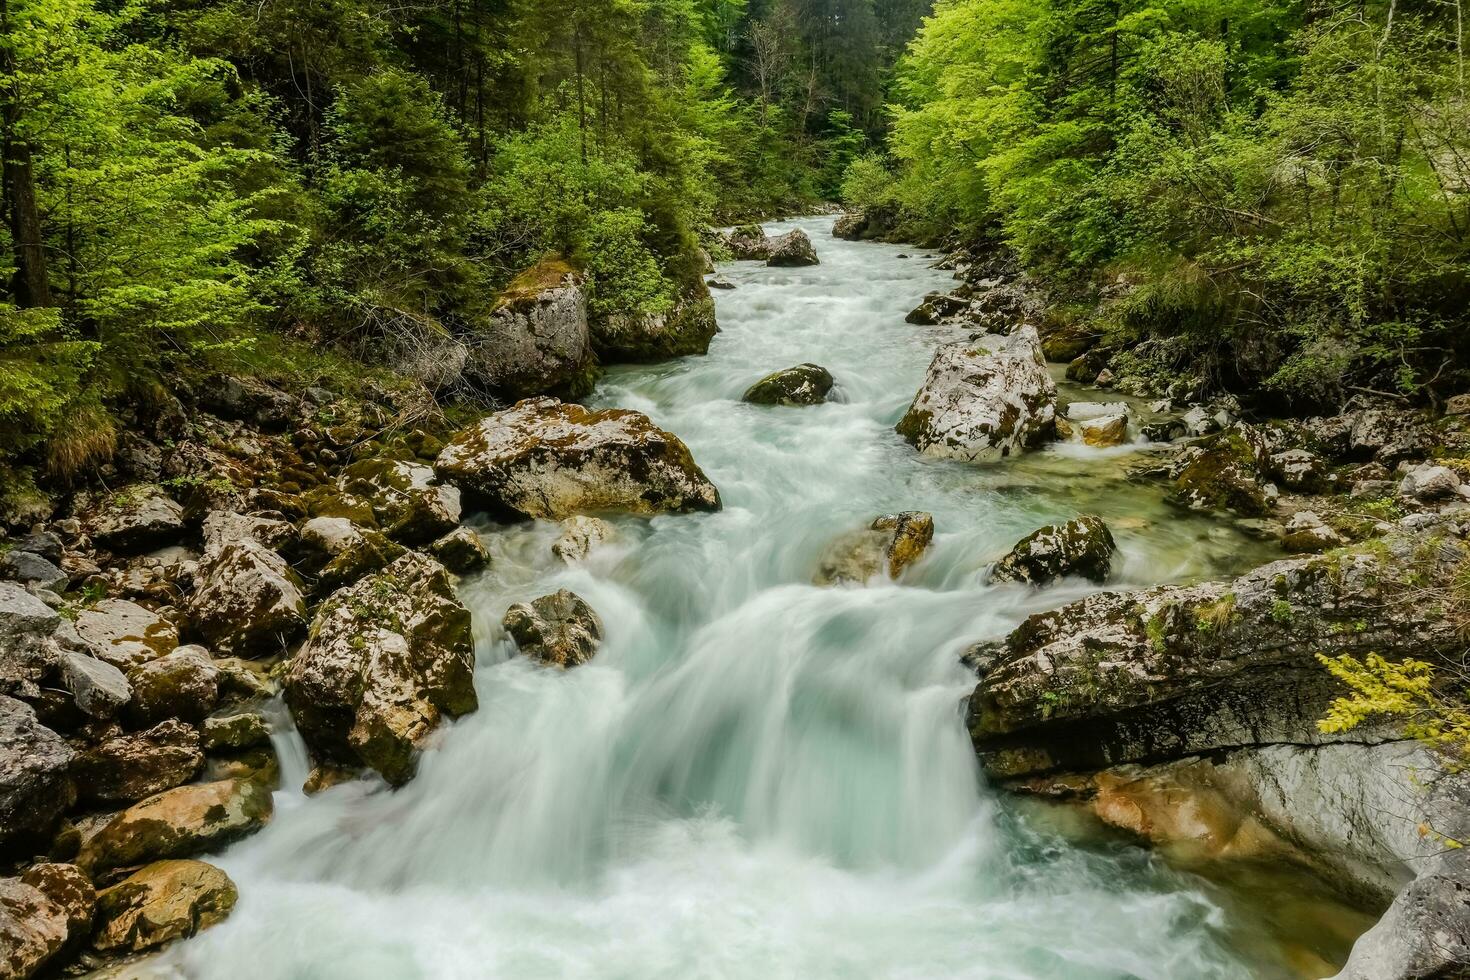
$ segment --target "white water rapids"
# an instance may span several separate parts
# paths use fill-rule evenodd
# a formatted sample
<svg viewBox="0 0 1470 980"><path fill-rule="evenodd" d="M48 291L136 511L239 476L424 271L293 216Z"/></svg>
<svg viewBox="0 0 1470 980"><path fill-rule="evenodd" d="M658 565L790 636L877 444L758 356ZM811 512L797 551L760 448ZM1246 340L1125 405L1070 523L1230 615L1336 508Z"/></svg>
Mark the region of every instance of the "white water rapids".
<svg viewBox="0 0 1470 980"><path fill-rule="evenodd" d="M1165 509L1155 491L1122 480L1123 451L1052 450L984 467L923 460L893 432L938 343L962 334L902 322L925 292L954 285L915 249L832 240L829 219L794 221L814 238L822 265L801 270L732 263L721 269L739 288L717 294L722 331L705 357L610 371L593 401L641 410L684 439L725 499L721 514L618 521L619 541L572 568L552 556L555 525L483 526L495 566L462 586L477 627L479 711L441 730L413 782L397 792L364 780L304 798L305 755L294 734L278 736L284 771L273 824L215 859L238 882L241 898L231 918L166 957L182 977L311 980L413 980L417 978L751 978L1225 978L1286 975L1273 949L1247 944L1226 892L1115 839L1077 840L983 785L959 707L975 680L957 661L965 646L1084 593L1079 583L1040 591L983 585L985 566L1039 524L1091 510L1110 520L1123 553L1113 586L1198 578L1242 567L1255 552L1231 530ZM810 583L821 550L837 536L891 510L930 510L938 529L932 551L898 584L818 589ZM603 617L608 639L592 663L562 674L518 659L497 625L508 604L564 587L580 593ZM807 360L832 370L841 400L811 409L743 405L741 392L760 376Z"/></svg>

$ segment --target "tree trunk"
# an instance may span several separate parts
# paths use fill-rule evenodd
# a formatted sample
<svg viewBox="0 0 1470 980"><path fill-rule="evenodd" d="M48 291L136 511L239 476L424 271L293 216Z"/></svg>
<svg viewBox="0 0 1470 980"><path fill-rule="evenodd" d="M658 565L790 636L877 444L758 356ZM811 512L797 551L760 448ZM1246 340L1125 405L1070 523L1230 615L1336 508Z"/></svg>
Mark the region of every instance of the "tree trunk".
<svg viewBox="0 0 1470 980"><path fill-rule="evenodd" d="M16 270L12 283L12 293L17 305L23 308L48 306L52 304L39 208L37 203L30 145L17 132L21 117L19 94L13 84L5 96L2 139L4 187L9 206L8 221L13 245ZM7 46L0 58L0 69L13 77L16 68L12 51ZM0 0L0 30L8 37L10 31L8 0Z"/></svg>

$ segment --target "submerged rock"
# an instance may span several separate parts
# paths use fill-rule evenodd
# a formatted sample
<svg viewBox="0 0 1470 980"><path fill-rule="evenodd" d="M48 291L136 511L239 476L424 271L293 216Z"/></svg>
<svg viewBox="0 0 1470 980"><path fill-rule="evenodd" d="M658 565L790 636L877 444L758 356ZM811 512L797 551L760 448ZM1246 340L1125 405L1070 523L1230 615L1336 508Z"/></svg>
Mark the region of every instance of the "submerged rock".
<svg viewBox="0 0 1470 980"><path fill-rule="evenodd" d="M501 398L516 399L542 394L566 394L577 397L590 391L596 375L596 363L592 350L584 276L559 259L549 259L519 274L497 300L487 321L462 339L469 355L463 371L467 379Z"/></svg>
<svg viewBox="0 0 1470 980"><path fill-rule="evenodd" d="M720 506L719 495L678 437L656 427L645 414L621 409L595 411L549 399L533 399L491 416L454 436L434 465L439 475L496 508L529 517L557 519L582 512L604 510L649 515L662 512L716 511Z"/></svg>
<svg viewBox="0 0 1470 980"><path fill-rule="evenodd" d="M593 658L603 637L603 625L596 613L582 598L564 589L528 603L518 603L510 607L503 620L503 625L523 655L563 669L578 666Z"/></svg>
<svg viewBox="0 0 1470 980"><path fill-rule="evenodd" d="M767 265L774 267L789 267L810 266L819 264L818 256L807 234L802 229L795 229L785 234L771 239L768 244Z"/></svg>
<svg viewBox="0 0 1470 980"><path fill-rule="evenodd" d="M562 521L563 532L553 544L551 550L558 558L570 564L586 559L594 549L612 539L616 532L614 527L608 522L599 518L578 515Z"/></svg>
<svg viewBox="0 0 1470 980"><path fill-rule="evenodd" d="M285 680L286 698L301 734L317 759L333 763L373 767L391 784L403 784L413 775L417 752L444 717L458 717L478 707L473 682L474 650L469 612L459 601L449 572L427 555L408 553L383 570L333 595L319 609L306 642L290 661Z"/></svg>
<svg viewBox="0 0 1470 980"><path fill-rule="evenodd" d="M105 952L142 952L195 934L224 920L232 910L238 898L238 890L225 872L207 863L195 860L168 860L149 864L97 896L97 924L92 943L97 950Z"/></svg>
<svg viewBox="0 0 1470 980"><path fill-rule="evenodd" d="M794 367L775 372L763 378L750 387L743 396L742 400L749 403L767 405L802 406L824 403L834 384L832 376L825 368L808 362Z"/></svg>
<svg viewBox="0 0 1470 980"><path fill-rule="evenodd" d="M1027 325L1009 337L988 337L943 346L937 351L918 393L896 430L926 455L976 461L1003 457L1039 444L1052 434L1055 421L1056 387L1041 356L1035 329Z"/></svg>
<svg viewBox="0 0 1470 980"><path fill-rule="evenodd" d="M932 541L934 530L933 518L929 513L915 511L881 516L875 519L868 528L845 535L834 542L821 559L814 581L817 585L862 584L882 573L895 580L925 553Z"/></svg>
<svg viewBox="0 0 1470 980"><path fill-rule="evenodd" d="M1010 552L996 563L989 574L992 581L1045 584L1067 575L1079 575L1096 582L1105 581L1109 574L1116 545L1108 527L1098 516L1085 515L1058 525L1048 525L1023 538Z"/></svg>

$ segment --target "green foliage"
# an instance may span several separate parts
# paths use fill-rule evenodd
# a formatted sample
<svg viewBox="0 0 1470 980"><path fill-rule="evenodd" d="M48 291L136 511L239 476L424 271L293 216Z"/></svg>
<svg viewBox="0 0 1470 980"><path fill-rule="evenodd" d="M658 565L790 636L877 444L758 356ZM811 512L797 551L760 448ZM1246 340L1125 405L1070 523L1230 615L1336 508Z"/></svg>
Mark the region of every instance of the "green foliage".
<svg viewBox="0 0 1470 980"><path fill-rule="evenodd" d="M1323 733L1345 733L1372 721L1391 720L1399 722L1407 736L1420 741L1445 757L1456 770L1470 762L1470 711L1465 707L1467 690L1448 692L1441 690L1439 671L1431 663L1410 659L1393 662L1371 653L1361 660L1347 655L1331 658L1319 655L1318 659L1350 692L1332 702L1327 715L1317 725Z"/></svg>

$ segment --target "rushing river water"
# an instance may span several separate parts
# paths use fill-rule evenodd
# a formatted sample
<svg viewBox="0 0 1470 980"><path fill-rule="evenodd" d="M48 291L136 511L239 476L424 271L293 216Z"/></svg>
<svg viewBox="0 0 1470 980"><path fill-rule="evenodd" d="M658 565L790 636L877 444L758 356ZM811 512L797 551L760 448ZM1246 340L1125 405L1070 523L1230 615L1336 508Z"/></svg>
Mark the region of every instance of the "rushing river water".
<svg viewBox="0 0 1470 980"><path fill-rule="evenodd" d="M1056 449L985 467L923 460L893 432L937 344L960 335L952 328L908 327L902 317L928 291L953 284L912 249L833 241L829 219L795 222L812 234L823 264L791 271L742 262L722 270L739 288L717 294L722 331L706 357L610 371L594 402L642 410L684 439L725 499L721 514L618 521L619 539L576 568L552 557L553 524L485 529L495 565L462 587L477 622L479 711L442 730L414 782L396 793L364 780L304 799L305 754L291 733L278 736L284 771L274 824L219 859L241 888L234 916L168 957L185 977L356 980L435 978L1078 978L1289 977L1342 950L1291 949L1266 926L1281 909L1167 866L1156 856L1102 834L1080 839L1045 811L1015 807L981 781L959 704L975 681L957 660L968 642L1004 634L1024 616L1084 594L1076 583L1041 591L983 585L985 566L1038 524L1091 510L1112 523L1123 555L1115 586L1186 580L1238 570L1260 557L1259 549L1223 525L1180 515L1122 477L1130 450ZM809 584L821 550L836 536L891 510L930 510L938 527L933 549L901 584L822 589ZM592 663L564 674L517 659L497 626L508 604L565 586L584 596L606 621L607 642ZM838 401L810 409L762 408L740 403L743 389L766 372L809 360L827 366L838 380Z"/></svg>

